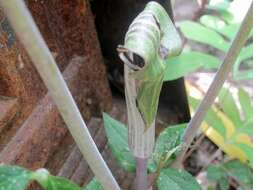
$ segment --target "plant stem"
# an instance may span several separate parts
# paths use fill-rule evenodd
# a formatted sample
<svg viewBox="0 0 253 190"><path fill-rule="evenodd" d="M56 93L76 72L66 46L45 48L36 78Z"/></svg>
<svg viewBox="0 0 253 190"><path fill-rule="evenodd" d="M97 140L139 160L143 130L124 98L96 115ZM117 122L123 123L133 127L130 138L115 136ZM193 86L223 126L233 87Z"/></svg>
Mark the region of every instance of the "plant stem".
<svg viewBox="0 0 253 190"><path fill-rule="evenodd" d="M20 0L0 0L0 3L20 40L23 44L49 91L71 133L84 157L98 180L106 190L121 190L111 173L109 169L98 150L94 141L93 140L73 98L57 66L54 59L49 50L29 12L25 5L24 1Z"/></svg>
<svg viewBox="0 0 253 190"><path fill-rule="evenodd" d="M239 30L236 35L224 59L222 64L216 74L214 79L207 92L204 98L200 104L195 114L189 123L184 134L183 139L184 146L182 152L178 156L176 160L173 164L173 167L180 168L182 160L193 139L209 108L210 108L229 74L231 69L237 58L246 41L251 30L253 25L253 2L252 2L248 11L241 25Z"/></svg>
<svg viewBox="0 0 253 190"><path fill-rule="evenodd" d="M127 107L128 125L128 140L129 146L132 152L136 159L136 190L147 190L148 186L147 173L147 163L148 159L152 153L154 145L155 137L155 122L153 122L152 126L145 131L145 123L138 109L136 104L137 90L137 85L138 81L131 77L132 70L125 64L124 65L125 89L126 103Z"/></svg>
<svg viewBox="0 0 253 190"><path fill-rule="evenodd" d="M147 190L148 188L147 168L148 158L140 158L136 157L136 190Z"/></svg>

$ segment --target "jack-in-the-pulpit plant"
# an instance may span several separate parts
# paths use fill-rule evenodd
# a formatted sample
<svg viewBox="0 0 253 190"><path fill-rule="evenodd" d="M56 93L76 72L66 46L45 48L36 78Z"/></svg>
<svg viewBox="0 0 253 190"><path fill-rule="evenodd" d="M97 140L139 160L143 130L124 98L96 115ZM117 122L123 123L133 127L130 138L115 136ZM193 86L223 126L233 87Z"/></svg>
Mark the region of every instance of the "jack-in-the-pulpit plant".
<svg viewBox="0 0 253 190"><path fill-rule="evenodd" d="M144 9L134 20L126 33L124 45L118 47L119 56L124 63L125 92L127 108L128 121L129 145L136 159L137 165L136 178L137 184L137 189L147 189L147 185L145 172L146 168L147 160L152 153L155 140L155 119L157 111L159 97L167 65L166 60L181 53L182 45L181 40L179 35L168 15L164 8L159 4L155 2L149 2ZM143 187L144 188L138 187L138 184Z"/></svg>

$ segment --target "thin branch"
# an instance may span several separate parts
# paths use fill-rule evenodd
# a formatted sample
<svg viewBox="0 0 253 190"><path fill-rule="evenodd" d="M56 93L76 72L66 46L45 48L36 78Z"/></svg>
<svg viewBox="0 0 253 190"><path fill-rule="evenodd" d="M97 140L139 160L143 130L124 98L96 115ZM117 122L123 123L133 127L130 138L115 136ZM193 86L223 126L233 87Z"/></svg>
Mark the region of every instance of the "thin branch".
<svg viewBox="0 0 253 190"><path fill-rule="evenodd" d="M0 3L16 33L23 44L48 89L62 116L77 144L84 157L98 180L106 190L121 190L114 178L98 150L94 141L93 140L73 98L57 66L54 59L49 50L25 4L23 0L0 0Z"/></svg>
<svg viewBox="0 0 253 190"><path fill-rule="evenodd" d="M195 143L185 155L183 159L183 163L188 157L190 157L193 152L198 148L204 139L205 138L205 134L203 132L200 137L197 139Z"/></svg>
<svg viewBox="0 0 253 190"><path fill-rule="evenodd" d="M184 134L183 141L185 145L182 151L173 164L173 167L177 168L181 168L181 163L186 152L195 136L197 131L205 116L209 108L210 108L229 74L231 69L237 58L246 41L251 30L253 25L253 2L252 2L248 11L241 25L239 30L236 35L228 52L225 57L223 62L216 74L214 79L207 92L203 100L199 106L195 114L189 123L186 130Z"/></svg>

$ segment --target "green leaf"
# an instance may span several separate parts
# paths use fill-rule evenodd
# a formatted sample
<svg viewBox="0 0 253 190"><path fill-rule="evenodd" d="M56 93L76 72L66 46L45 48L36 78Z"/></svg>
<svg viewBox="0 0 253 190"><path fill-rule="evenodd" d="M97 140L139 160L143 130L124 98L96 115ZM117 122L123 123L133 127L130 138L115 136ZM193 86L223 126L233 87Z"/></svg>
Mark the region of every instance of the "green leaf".
<svg viewBox="0 0 253 190"><path fill-rule="evenodd" d="M207 171L207 175L208 179L212 181L217 182L220 189L223 190L228 190L229 186L228 179L228 175L220 166L210 165L209 167L208 165Z"/></svg>
<svg viewBox="0 0 253 190"><path fill-rule="evenodd" d="M252 136L253 134L253 126L252 128L253 124L253 117L251 118L250 118L242 123L242 125L238 131L238 132L248 134L246 135Z"/></svg>
<svg viewBox="0 0 253 190"><path fill-rule="evenodd" d="M217 32L221 34L227 38L231 41L235 36L236 33L239 28L239 24L231 24L227 25L223 20L216 16L209 15L205 15L200 18L200 23L211 29L216 31Z"/></svg>
<svg viewBox="0 0 253 190"><path fill-rule="evenodd" d="M207 171L207 175L208 179L213 181L217 181L222 178L226 178L227 176L226 172L221 168L219 166L211 165L209 167L208 165Z"/></svg>
<svg viewBox="0 0 253 190"><path fill-rule="evenodd" d="M66 179L59 177L49 175L47 183L41 184L45 189L50 190L81 190L81 188L79 186L72 182Z"/></svg>
<svg viewBox="0 0 253 190"><path fill-rule="evenodd" d="M0 189L3 190L25 190L30 180L31 172L23 168L16 166L4 165L0 165Z"/></svg>
<svg viewBox="0 0 253 190"><path fill-rule="evenodd" d="M239 55L239 59L240 61L244 61L245 60L253 57L253 43L252 43L249 45L244 47L241 51Z"/></svg>
<svg viewBox="0 0 253 190"><path fill-rule="evenodd" d="M236 128L237 127L241 127L241 121L239 111L235 103L235 99L233 97L231 93L228 89L222 88L219 95L219 102L222 107L222 108L225 113L233 122Z"/></svg>
<svg viewBox="0 0 253 190"><path fill-rule="evenodd" d="M218 180L218 185L220 190L229 190L229 183L227 178L222 178Z"/></svg>
<svg viewBox="0 0 253 190"><path fill-rule="evenodd" d="M149 173L155 173L157 170L157 165L155 161L154 160L153 158L152 160L152 155L151 157L148 161L148 165L147 168Z"/></svg>
<svg viewBox="0 0 253 190"><path fill-rule="evenodd" d="M236 80L240 80L251 79L253 78L253 70L252 66L248 66L250 67L246 69L248 70L240 70L240 64L244 61L253 57L253 43L251 43L251 44L243 48L239 55L239 57L236 62L234 66L233 67L233 76Z"/></svg>
<svg viewBox="0 0 253 190"><path fill-rule="evenodd" d="M162 159L166 162L168 161L171 155L179 149L179 145L180 145L182 141L182 135L187 124L185 123L183 124L181 124L173 126L168 127L163 130L163 132L161 132L156 142L155 148L154 152L152 156L152 160L154 160L155 164L158 165L161 159ZM163 159L168 159L166 160Z"/></svg>
<svg viewBox="0 0 253 190"><path fill-rule="evenodd" d="M209 1L209 6L208 4L207 9L211 10L212 11L216 11L225 21L229 23L233 22L234 18L234 15L230 12L229 12L228 8L230 4L229 2L225 1Z"/></svg>
<svg viewBox="0 0 253 190"><path fill-rule="evenodd" d="M157 182L158 190L201 190L201 188L199 184L197 182L194 177L191 176L188 172L184 171L179 171L175 169L167 168L169 169L165 169L161 170L161 172L157 180Z"/></svg>
<svg viewBox="0 0 253 190"><path fill-rule="evenodd" d="M223 20L216 16L210 15L203 15L202 17L201 15L200 22L200 23L204 25L209 28L213 29L219 32L222 28L223 29L224 26L226 26L226 24Z"/></svg>
<svg viewBox="0 0 253 190"><path fill-rule="evenodd" d="M208 165L207 172L207 178L210 180L218 183L219 189L224 190L228 190L229 186L228 179L228 175L220 166L210 165L209 167Z"/></svg>
<svg viewBox="0 0 253 190"><path fill-rule="evenodd" d="M226 137L226 130L222 121L217 115L215 111L211 108L212 109L209 109L205 117L205 121L214 129L225 139ZM191 106L192 106L195 111L200 103L200 100L196 99L192 97L189 97L189 101Z"/></svg>
<svg viewBox="0 0 253 190"><path fill-rule="evenodd" d="M182 32L188 39L192 40L209 45L222 51L225 52L227 51L229 47L229 43L224 40L222 36L213 30L206 27L196 22L190 21L184 21L179 23L181 24L179 25Z"/></svg>
<svg viewBox="0 0 253 190"><path fill-rule="evenodd" d="M238 183L243 185L243 187L245 187L249 189L253 189L253 174L251 168L246 164L244 164L237 160L233 160L226 163L216 166L213 165L209 166L207 170L208 174L208 179L219 182L218 183L221 190L222 189L227 190L229 186L228 181L228 177L230 177L237 181Z"/></svg>
<svg viewBox="0 0 253 190"><path fill-rule="evenodd" d="M233 177L235 179L241 184L242 184L247 187L249 188L247 189L253 189L253 174L251 168L247 165L240 162L236 160L233 160L229 162L222 165L227 172L229 176Z"/></svg>
<svg viewBox="0 0 253 190"><path fill-rule="evenodd" d="M95 179L97 178L93 178L83 190L103 190L103 188L101 184Z"/></svg>
<svg viewBox="0 0 253 190"><path fill-rule="evenodd" d="M233 76L235 80L246 80L253 79L253 71L252 70L242 71L238 71L237 69L237 71L233 73Z"/></svg>
<svg viewBox="0 0 253 190"><path fill-rule="evenodd" d="M228 10L230 5L230 2L226 0L219 1L215 0L209 0L208 5L208 7L211 7L215 9L216 10Z"/></svg>
<svg viewBox="0 0 253 190"><path fill-rule="evenodd" d="M249 159L249 161L252 168L253 166L253 147L250 146L246 144L242 143L239 143L235 145L237 146L241 149L242 149L245 154L246 154Z"/></svg>
<svg viewBox="0 0 253 190"><path fill-rule="evenodd" d="M234 38L240 26L240 24L232 23L234 24L230 24L225 26L224 27L222 31L219 31L225 36L230 39L231 42Z"/></svg>
<svg viewBox="0 0 253 190"><path fill-rule="evenodd" d="M239 88L239 92L238 92L240 104L243 111L245 121L246 120L250 120L248 119L252 118L253 114L253 108L251 99L249 95L246 91L241 88Z"/></svg>
<svg viewBox="0 0 253 190"><path fill-rule="evenodd" d="M176 79L184 76L194 71L195 71L201 67L203 67L207 69L218 68L221 62L218 58L214 57L214 56L199 52L192 51L190 52L184 52L178 56L176 57L171 58L166 62L167 66L166 68L164 80L167 81Z"/></svg>
<svg viewBox="0 0 253 190"><path fill-rule="evenodd" d="M127 129L123 124L116 120L112 118L107 114L103 112L103 119L107 138L108 138L110 148L114 157L118 162L120 166L126 170L131 172L135 171L135 160L133 156L130 151L128 144L128 134Z"/></svg>
<svg viewBox="0 0 253 190"><path fill-rule="evenodd" d="M108 138L110 148L112 152L113 157L115 158L120 166L127 171L134 172L136 168L135 160L131 152L130 151L128 143L128 134L127 129L124 124L114 119L107 114L103 113L104 126L105 126L107 138ZM157 168L156 162L153 160L153 156L152 156L148 164L148 170L151 172L155 172Z"/></svg>
<svg viewBox="0 0 253 190"><path fill-rule="evenodd" d="M81 190L81 188L77 185L71 181L68 180L64 178L50 175L48 171L45 169L44 168L37 170L38 171L32 173L32 179L36 180L44 189L49 190Z"/></svg>

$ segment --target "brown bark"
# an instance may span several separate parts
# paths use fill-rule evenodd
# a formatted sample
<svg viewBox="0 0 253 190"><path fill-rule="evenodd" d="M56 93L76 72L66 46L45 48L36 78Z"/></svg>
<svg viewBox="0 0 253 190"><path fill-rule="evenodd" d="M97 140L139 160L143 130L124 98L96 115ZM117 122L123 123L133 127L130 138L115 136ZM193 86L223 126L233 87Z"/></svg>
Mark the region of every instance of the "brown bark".
<svg viewBox="0 0 253 190"><path fill-rule="evenodd" d="M13 31L1 10L0 11L1 24L0 33L0 96L16 98L19 104L15 110L16 113L12 113L11 121L5 122L4 127L0 134L0 161L15 163L34 169L39 167L43 167L53 154L58 147L59 143L63 140L67 130L43 83L21 44L16 37ZM71 1L65 0L41 1L27 0L26 2L46 42L55 58L60 69L64 71L68 68L72 69L66 80L71 81L70 85L76 101L86 121L92 116L96 115L100 115L102 111L111 109L111 93L107 82L105 69L98 41L93 18L88 1L73 0ZM74 67L69 64L73 59L77 62L78 70L73 71ZM77 56L82 58L85 61L75 60ZM1 106L4 102L0 101Z"/></svg>

